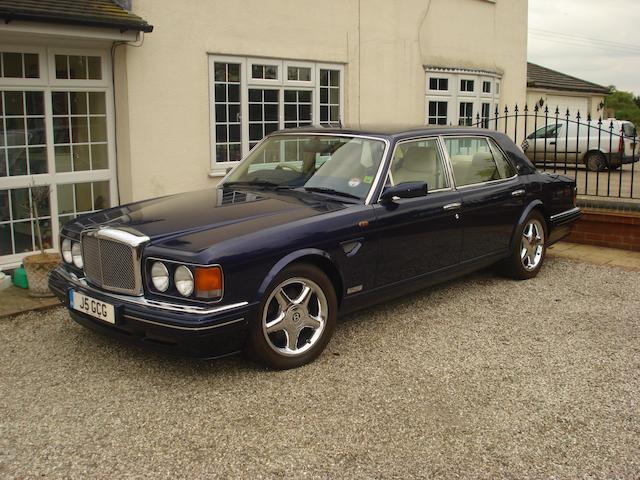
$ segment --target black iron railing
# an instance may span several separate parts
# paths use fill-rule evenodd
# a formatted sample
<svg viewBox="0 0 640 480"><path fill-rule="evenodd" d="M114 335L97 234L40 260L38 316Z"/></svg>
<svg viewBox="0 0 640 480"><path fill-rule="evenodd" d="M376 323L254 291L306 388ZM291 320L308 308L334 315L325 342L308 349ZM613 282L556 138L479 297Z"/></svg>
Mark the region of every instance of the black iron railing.
<svg viewBox="0 0 640 480"><path fill-rule="evenodd" d="M459 123L484 128L490 128L503 132L523 148L524 152L539 169L550 172L561 173L575 178L579 195L599 197L611 197L640 200L640 177L635 174L636 164L640 158L640 147L637 130L631 123L615 119L592 119L589 113L585 119L578 111L573 116L568 109L565 113L561 113L558 108L551 112L547 106L542 109L536 105L532 110L526 104L521 111L517 105L510 111L507 106L501 113L496 106L493 116L487 116L461 119Z"/></svg>

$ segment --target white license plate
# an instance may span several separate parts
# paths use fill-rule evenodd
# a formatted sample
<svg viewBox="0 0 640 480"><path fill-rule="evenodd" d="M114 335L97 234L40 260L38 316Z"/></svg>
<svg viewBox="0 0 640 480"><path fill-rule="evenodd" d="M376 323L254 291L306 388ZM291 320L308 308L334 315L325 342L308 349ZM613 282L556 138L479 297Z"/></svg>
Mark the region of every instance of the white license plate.
<svg viewBox="0 0 640 480"><path fill-rule="evenodd" d="M71 308L108 323L115 324L115 309L113 305L103 302L77 292L70 290L69 293L69 300Z"/></svg>

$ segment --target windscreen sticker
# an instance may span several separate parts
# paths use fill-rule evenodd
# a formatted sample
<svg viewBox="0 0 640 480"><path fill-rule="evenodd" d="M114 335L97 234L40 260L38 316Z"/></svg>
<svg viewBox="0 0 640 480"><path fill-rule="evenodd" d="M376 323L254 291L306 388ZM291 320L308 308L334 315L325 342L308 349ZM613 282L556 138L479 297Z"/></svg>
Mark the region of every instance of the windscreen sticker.
<svg viewBox="0 0 640 480"><path fill-rule="evenodd" d="M367 184L371 184L373 181L373 176L366 176L363 178L363 182Z"/></svg>
<svg viewBox="0 0 640 480"><path fill-rule="evenodd" d="M348 183L349 187L355 188L355 187L359 186L361 182L359 178L355 178L350 179Z"/></svg>

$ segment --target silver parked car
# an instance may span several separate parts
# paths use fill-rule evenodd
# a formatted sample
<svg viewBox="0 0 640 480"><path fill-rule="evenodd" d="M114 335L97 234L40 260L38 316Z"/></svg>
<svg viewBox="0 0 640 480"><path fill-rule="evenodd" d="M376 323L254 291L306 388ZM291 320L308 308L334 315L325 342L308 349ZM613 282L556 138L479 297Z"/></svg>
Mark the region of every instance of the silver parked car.
<svg viewBox="0 0 640 480"><path fill-rule="evenodd" d="M591 171L601 171L607 169L615 170L623 164L638 161L637 133L634 124L628 121L611 119L601 121L569 122L550 123L538 129L526 137L522 145L522 149L530 160L536 164L552 164L556 163L583 164Z"/></svg>

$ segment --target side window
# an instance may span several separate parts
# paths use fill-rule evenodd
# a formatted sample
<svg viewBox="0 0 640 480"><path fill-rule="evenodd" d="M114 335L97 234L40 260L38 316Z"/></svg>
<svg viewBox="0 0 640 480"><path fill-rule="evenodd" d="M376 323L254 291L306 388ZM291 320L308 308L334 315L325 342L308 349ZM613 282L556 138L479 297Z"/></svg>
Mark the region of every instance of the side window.
<svg viewBox="0 0 640 480"><path fill-rule="evenodd" d="M441 154L439 150L435 139L430 139L401 143L395 150L390 170L390 178L392 186L407 182L426 182L429 190L435 190L448 187L448 184Z"/></svg>
<svg viewBox="0 0 640 480"><path fill-rule="evenodd" d="M457 138L445 138L445 145L449 154L456 184L458 186L470 185L508 178L514 175L513 167L501 156L497 161L494 152L500 152L496 147L492 148L486 138L464 137Z"/></svg>
<svg viewBox="0 0 640 480"><path fill-rule="evenodd" d="M562 125L557 125L553 124L539 129L527 137L530 138L556 138L562 130Z"/></svg>
<svg viewBox="0 0 640 480"><path fill-rule="evenodd" d="M500 175L502 179L510 178L516 175L516 171L514 167L505 157L501 150L497 146L493 140L490 140L491 148Z"/></svg>

